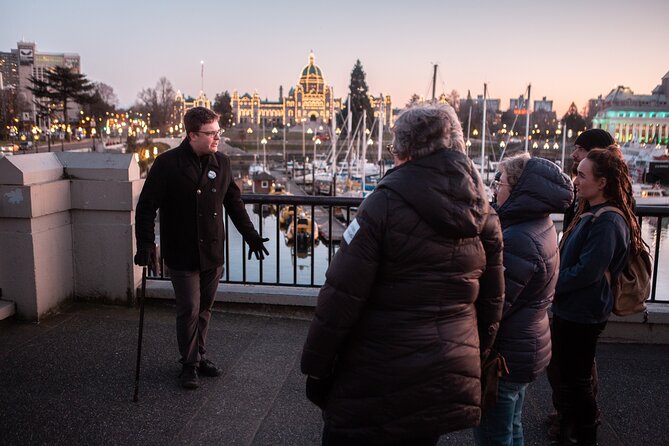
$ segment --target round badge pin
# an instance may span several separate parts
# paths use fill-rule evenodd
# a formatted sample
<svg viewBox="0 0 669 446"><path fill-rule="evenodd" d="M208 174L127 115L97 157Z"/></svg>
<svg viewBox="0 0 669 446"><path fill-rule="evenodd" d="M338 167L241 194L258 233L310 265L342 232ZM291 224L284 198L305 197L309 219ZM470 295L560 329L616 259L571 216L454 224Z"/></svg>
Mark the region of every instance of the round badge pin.
<svg viewBox="0 0 669 446"><path fill-rule="evenodd" d="M211 169L208 173L208 178L213 180L214 179L216 178L216 172L215 172L212 170Z"/></svg>

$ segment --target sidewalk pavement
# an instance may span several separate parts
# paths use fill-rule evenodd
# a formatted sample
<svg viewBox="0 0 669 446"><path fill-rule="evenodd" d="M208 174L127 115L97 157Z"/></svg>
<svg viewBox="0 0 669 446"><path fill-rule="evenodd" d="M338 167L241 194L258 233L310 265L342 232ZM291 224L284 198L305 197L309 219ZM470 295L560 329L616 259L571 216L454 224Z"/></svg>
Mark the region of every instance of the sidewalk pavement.
<svg viewBox="0 0 669 446"><path fill-rule="evenodd" d="M278 311L260 306L244 307L217 304L209 333L210 358L225 370L221 378L201 378L201 387L194 391L183 390L176 384L180 366L176 347L174 309L171 303L151 302L146 308L139 403L132 403L137 338L138 308L76 303L37 325L18 322L12 319L0 321L0 443L10 445L60 444L151 445L200 444L235 445L319 445L322 426L320 411L304 398L304 380L299 370L300 352L309 326L310 310ZM669 445L666 427L669 423L669 346L604 344L599 348L600 396L603 423L600 432L600 445ZM547 445L544 420L550 409L550 390L543 376L529 387L525 404L524 418L526 445ZM443 435L439 445L473 445L470 431ZM249 309L257 314L243 314Z"/></svg>

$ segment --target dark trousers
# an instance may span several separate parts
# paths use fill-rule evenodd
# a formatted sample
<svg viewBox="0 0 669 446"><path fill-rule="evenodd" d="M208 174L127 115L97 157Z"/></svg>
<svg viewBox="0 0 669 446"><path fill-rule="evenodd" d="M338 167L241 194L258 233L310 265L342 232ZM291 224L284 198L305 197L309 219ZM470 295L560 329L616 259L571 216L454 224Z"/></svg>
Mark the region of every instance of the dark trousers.
<svg viewBox="0 0 669 446"><path fill-rule="evenodd" d="M555 361L555 356L553 355L546 371L547 377L552 390L552 400L553 406L558 413L561 413L560 395L558 390L562 382L559 369ZM597 364L595 360L591 369L592 389L595 398L597 397L598 389L598 377ZM551 337L553 345L555 343L554 332L551 322Z"/></svg>
<svg viewBox="0 0 669 446"><path fill-rule="evenodd" d="M598 415L598 408L592 385L592 370L595 357L598 338L606 326L606 322L595 324L583 324L567 321L554 315L553 322L552 350L553 356L552 361L558 370L561 382L557 388L561 409L563 420L563 425L580 437L582 432L594 429L596 419Z"/></svg>
<svg viewBox="0 0 669 446"><path fill-rule="evenodd" d="M177 338L182 364L187 365L196 365L206 356L206 342L209 322L219 280L223 270L223 266L205 271L182 271L170 269L169 272L176 298L176 318Z"/></svg>
<svg viewBox="0 0 669 446"><path fill-rule="evenodd" d="M377 443L372 440L353 437L331 432L326 428L324 428L322 438L322 446L407 446L434 446L438 443L440 436L420 437L414 437L410 439L387 443Z"/></svg>

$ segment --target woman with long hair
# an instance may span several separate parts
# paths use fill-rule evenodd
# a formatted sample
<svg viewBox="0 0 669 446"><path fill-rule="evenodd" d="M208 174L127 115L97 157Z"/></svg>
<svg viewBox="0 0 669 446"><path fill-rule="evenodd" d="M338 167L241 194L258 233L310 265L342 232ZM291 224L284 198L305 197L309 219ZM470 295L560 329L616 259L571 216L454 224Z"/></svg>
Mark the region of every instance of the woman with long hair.
<svg viewBox="0 0 669 446"><path fill-rule="evenodd" d="M579 164L577 177L574 181L579 199L579 207L573 220L565 232L560 247L561 263L555 298L553 303L552 362L559 372L562 380L557 391L563 406L558 445L597 445L596 438L598 408L591 384L591 371L595 355L598 338L604 329L613 307L613 297L610 284L615 280L626 264L630 253L638 253L643 245L640 229L634 213L631 182L620 148L615 144L603 149L592 149ZM605 212L593 219L594 214L606 205L618 208L623 215L613 212Z"/></svg>

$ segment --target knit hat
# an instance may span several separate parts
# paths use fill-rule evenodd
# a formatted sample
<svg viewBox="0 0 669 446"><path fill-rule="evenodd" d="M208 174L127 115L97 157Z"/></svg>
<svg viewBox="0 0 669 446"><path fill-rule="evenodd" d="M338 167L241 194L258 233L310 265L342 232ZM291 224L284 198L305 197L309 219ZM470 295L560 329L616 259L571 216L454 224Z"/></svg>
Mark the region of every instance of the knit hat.
<svg viewBox="0 0 669 446"><path fill-rule="evenodd" d="M594 148L605 148L616 143L612 137L607 131L598 128L594 128L582 132L575 140L574 144L581 147L587 151L588 151Z"/></svg>

